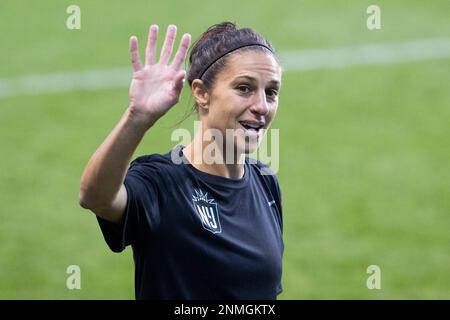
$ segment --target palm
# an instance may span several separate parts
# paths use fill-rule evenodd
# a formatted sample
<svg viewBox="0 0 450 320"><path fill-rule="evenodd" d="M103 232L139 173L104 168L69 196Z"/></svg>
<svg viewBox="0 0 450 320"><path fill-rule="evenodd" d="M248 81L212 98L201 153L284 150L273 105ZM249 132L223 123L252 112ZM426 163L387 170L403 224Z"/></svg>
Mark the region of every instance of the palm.
<svg viewBox="0 0 450 320"><path fill-rule="evenodd" d="M177 102L177 100L180 94L181 88L174 87L174 79L176 79L177 73L168 68L155 65L156 66L147 66L142 69L134 73L130 88L130 96L131 104L140 108L145 112L154 112L155 114L159 114L163 113Z"/></svg>
<svg viewBox="0 0 450 320"><path fill-rule="evenodd" d="M158 28L151 25L146 52L146 60L145 65L141 64L137 48L137 38L133 36L130 40L130 48L134 73L130 87L130 106L136 112L146 117L159 118L178 102L182 90L185 73L180 67L185 59L190 40L190 36L186 33L180 42L180 46L171 64L167 64L172 52L173 43L176 36L176 26L169 26L164 44L162 48L159 62L156 62L156 57L155 53Z"/></svg>

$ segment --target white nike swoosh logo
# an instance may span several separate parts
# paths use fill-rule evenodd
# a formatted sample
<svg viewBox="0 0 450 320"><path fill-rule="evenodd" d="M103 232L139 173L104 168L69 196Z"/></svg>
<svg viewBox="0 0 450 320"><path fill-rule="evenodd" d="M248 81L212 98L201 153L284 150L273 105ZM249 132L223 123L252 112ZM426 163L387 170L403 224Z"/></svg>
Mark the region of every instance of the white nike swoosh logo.
<svg viewBox="0 0 450 320"><path fill-rule="evenodd" d="M269 204L267 205L271 206L276 203L275 202L274 200L267 203Z"/></svg>

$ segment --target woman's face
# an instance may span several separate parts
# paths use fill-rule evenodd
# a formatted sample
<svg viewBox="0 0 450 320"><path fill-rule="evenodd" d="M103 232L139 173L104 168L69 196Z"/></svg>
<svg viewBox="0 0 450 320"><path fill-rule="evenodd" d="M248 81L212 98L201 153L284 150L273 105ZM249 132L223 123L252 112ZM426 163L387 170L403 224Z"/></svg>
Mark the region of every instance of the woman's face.
<svg viewBox="0 0 450 320"><path fill-rule="evenodd" d="M215 83L210 94L208 110L201 120L206 128L212 128L220 130L225 143L233 145L234 152L240 153L251 153L257 149L265 133L276 113L278 105L278 99L281 82L281 69L274 57L269 54L257 51L247 51L245 52L232 54L228 59L227 67L216 75ZM226 135L227 130L232 129L234 138L230 142L230 135Z"/></svg>

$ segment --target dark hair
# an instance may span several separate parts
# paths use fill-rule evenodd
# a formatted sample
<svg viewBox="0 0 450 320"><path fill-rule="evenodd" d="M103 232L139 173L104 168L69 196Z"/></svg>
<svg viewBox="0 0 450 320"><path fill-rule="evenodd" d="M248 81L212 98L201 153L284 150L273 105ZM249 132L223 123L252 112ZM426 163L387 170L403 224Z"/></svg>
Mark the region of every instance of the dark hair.
<svg viewBox="0 0 450 320"><path fill-rule="evenodd" d="M191 47L189 58L189 69L187 73L187 79L191 88L193 80L198 78L202 80L206 88L209 90L213 88L217 74L225 68L230 54L237 52L250 51L259 51L272 54L278 62L273 46L265 38L250 28L244 28L238 29L235 23L227 21L209 27ZM199 109L195 102L194 110Z"/></svg>

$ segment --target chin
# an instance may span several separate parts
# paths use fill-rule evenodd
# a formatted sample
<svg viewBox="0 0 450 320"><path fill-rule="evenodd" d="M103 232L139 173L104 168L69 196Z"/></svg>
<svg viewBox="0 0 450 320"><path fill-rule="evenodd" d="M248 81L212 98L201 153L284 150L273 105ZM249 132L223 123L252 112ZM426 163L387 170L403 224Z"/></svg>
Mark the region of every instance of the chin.
<svg viewBox="0 0 450 320"><path fill-rule="evenodd" d="M236 146L237 153L241 154L245 154L247 155L252 153L256 151L259 147L260 143L258 142L251 142L239 141Z"/></svg>

